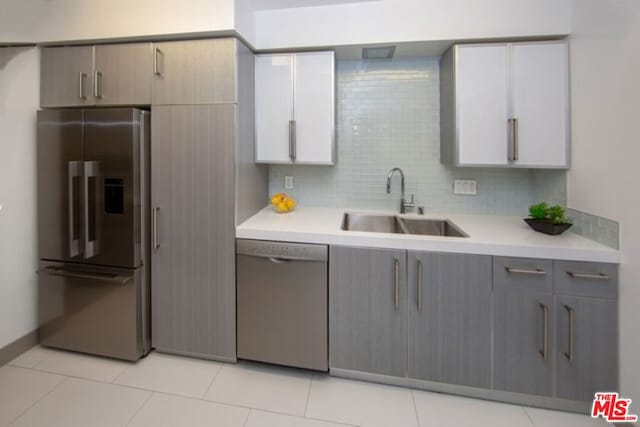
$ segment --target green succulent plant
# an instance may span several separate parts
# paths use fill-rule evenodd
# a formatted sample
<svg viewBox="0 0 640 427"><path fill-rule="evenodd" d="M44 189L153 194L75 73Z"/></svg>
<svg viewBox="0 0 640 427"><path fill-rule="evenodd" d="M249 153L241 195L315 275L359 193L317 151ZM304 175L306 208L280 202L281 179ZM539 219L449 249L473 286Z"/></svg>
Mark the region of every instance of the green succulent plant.
<svg viewBox="0 0 640 427"><path fill-rule="evenodd" d="M566 217L564 208L560 205L556 205L550 206L547 202L542 202L537 204L531 205L529 209L529 214L531 218L540 220L544 220L550 222L554 224L562 224L571 223L570 219Z"/></svg>

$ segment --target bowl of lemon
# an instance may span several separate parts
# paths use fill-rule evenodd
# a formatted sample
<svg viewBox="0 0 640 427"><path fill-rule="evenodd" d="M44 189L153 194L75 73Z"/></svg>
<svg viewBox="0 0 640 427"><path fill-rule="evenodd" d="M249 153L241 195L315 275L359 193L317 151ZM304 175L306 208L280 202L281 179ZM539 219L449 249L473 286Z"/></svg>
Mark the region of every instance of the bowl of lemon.
<svg viewBox="0 0 640 427"><path fill-rule="evenodd" d="M276 212L281 213L286 213L291 211L295 209L296 205L296 201L291 197L283 193L277 193L271 197L270 201L273 208Z"/></svg>

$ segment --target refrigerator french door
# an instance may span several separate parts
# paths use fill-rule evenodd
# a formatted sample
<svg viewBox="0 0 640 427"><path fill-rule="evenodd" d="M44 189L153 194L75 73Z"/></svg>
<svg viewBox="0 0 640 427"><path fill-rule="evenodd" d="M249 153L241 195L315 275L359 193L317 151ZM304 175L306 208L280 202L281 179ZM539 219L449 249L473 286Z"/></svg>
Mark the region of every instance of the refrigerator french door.
<svg viewBox="0 0 640 427"><path fill-rule="evenodd" d="M149 311L148 205L149 191L149 112L131 108L99 109L43 110L38 112L38 200L40 341L41 345L135 361L150 350Z"/></svg>

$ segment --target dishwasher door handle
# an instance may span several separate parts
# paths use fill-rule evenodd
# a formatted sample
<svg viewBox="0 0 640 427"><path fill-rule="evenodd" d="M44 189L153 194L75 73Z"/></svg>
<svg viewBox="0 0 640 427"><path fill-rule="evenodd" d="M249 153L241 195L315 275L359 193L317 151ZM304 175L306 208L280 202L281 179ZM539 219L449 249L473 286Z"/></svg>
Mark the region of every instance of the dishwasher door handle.
<svg viewBox="0 0 640 427"><path fill-rule="evenodd" d="M284 264L295 260L292 259L288 259L273 257L268 257L268 260L274 263L279 264Z"/></svg>

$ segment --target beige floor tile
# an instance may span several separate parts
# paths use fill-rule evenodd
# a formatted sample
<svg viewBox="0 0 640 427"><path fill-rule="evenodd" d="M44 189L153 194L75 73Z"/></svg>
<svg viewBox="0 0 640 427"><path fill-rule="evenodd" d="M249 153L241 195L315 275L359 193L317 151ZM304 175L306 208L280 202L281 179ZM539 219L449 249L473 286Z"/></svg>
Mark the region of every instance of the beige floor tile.
<svg viewBox="0 0 640 427"><path fill-rule="evenodd" d="M0 368L0 427L7 426L30 407L52 390L66 378L58 375L56 375L7 365Z"/></svg>
<svg viewBox="0 0 640 427"><path fill-rule="evenodd" d="M602 419L593 419L588 415L583 415L558 411L557 411L526 407L525 409L534 423L535 427L595 427L612 426Z"/></svg>
<svg viewBox="0 0 640 427"><path fill-rule="evenodd" d="M269 366L243 363L235 366L225 365L222 369L205 395L205 399L225 403L276 412L302 416L305 410L309 389L311 374L300 370L282 368Z"/></svg>
<svg viewBox="0 0 640 427"><path fill-rule="evenodd" d="M231 406L188 398L156 393L151 398L137 414L128 427L211 427L215 426L226 427L243 427L249 413L249 409Z"/></svg>
<svg viewBox="0 0 640 427"><path fill-rule="evenodd" d="M515 405L500 403L436 393L413 391L420 427L467 427L471 426L480 427L534 427L523 407Z"/></svg>
<svg viewBox="0 0 640 427"><path fill-rule="evenodd" d="M81 378L104 382L111 382L117 378L131 363L117 360L65 351L57 351L52 351L51 355L34 366L35 369L68 376Z"/></svg>
<svg viewBox="0 0 640 427"><path fill-rule="evenodd" d="M365 426L392 426L396 427L407 426L416 427L417 423L416 414L410 390L396 387L326 377L314 376L306 415L312 418Z"/></svg>
<svg viewBox="0 0 640 427"><path fill-rule="evenodd" d="M129 366L113 383L117 384L191 397L202 398L212 381L222 367L220 363L161 354L153 352L143 359Z"/></svg>
<svg viewBox="0 0 640 427"><path fill-rule="evenodd" d="M33 368L38 364L42 362L47 358L56 353L56 351L38 345L30 349L26 352L9 362L10 365L22 367L27 368Z"/></svg>
<svg viewBox="0 0 640 427"><path fill-rule="evenodd" d="M11 427L125 427L150 396L150 392L108 384L73 378L69 378L41 400L18 419Z"/></svg>
<svg viewBox="0 0 640 427"><path fill-rule="evenodd" d="M346 424L339 424L300 417L274 413L256 410L252 410L247 421L246 427L340 427L349 426Z"/></svg>

